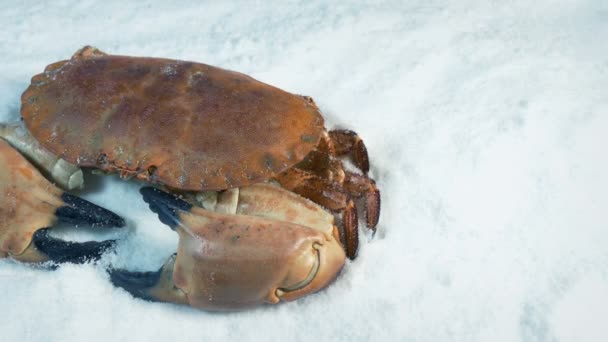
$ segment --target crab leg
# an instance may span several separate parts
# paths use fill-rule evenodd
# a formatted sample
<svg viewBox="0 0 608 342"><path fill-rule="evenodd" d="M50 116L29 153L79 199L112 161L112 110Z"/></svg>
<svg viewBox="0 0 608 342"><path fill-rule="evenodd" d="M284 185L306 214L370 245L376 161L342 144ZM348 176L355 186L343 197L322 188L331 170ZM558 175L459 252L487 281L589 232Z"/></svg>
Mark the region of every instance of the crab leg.
<svg viewBox="0 0 608 342"><path fill-rule="evenodd" d="M90 226L100 228L124 226L124 220L115 214L80 198L66 193L49 182L20 154L5 141L0 138L0 165L5 166L0 171L0 257L10 256L17 260L25 262L40 262L49 261L78 263L98 258L114 241L75 243L64 241L50 237L47 229L57 223L65 223Z"/></svg>
<svg viewBox="0 0 608 342"><path fill-rule="evenodd" d="M363 141L356 132L348 130L334 130L329 132L323 145L327 146L326 150L329 155L338 157L343 156L349 156L355 165L364 175L359 175L353 172L343 171L344 175L341 181L352 196L359 198L364 197L366 212L366 226L375 232L375 228L379 220L380 208L380 193L373 180L367 176L370 167L367 149ZM341 162L336 168L335 159L331 169L334 170L341 168ZM332 172L337 174L337 171Z"/></svg>
<svg viewBox="0 0 608 342"><path fill-rule="evenodd" d="M0 138L3 138L23 154L39 168L47 176L52 179L61 187L65 189L70 190L83 187L83 174L81 169L75 165L59 158L43 147L27 130L21 122L6 124L0 123Z"/></svg>
<svg viewBox="0 0 608 342"><path fill-rule="evenodd" d="M334 212L340 217L342 225L344 238L344 244L346 248L346 254L351 260L355 258L358 250L358 216L355 204L350 195L334 183L311 172L296 168L292 168L276 177L276 180L285 188L297 194L309 199Z"/></svg>
<svg viewBox="0 0 608 342"><path fill-rule="evenodd" d="M364 199L366 214L366 226L375 233L377 224L378 224L380 214L381 198L379 189L376 186L373 180L364 175L360 175L350 172L345 172L344 187L350 194L358 198L362 198Z"/></svg>
<svg viewBox="0 0 608 342"><path fill-rule="evenodd" d="M369 170L369 161L367 149L361 138L355 132L348 130L334 130L329 132L329 137L333 146L333 150L331 154L337 156L349 155L357 167L366 175Z"/></svg>
<svg viewBox="0 0 608 342"><path fill-rule="evenodd" d="M347 130L336 130L323 134L317 150L313 151L293 169L287 171L276 178L284 186L333 210L340 210L331 202L345 203L347 202L334 199L337 188L338 192L346 193L355 198L363 198L366 215L366 226L374 232L379 219L380 209L380 193L373 180L366 175L369 169L369 161L366 148L363 142L355 132ZM348 156L360 170L361 174L345 170L342 161L336 157Z"/></svg>
<svg viewBox="0 0 608 342"><path fill-rule="evenodd" d="M344 252L336 240L332 217L311 202L281 189L268 185L240 188L236 215L214 212L195 207L172 195L153 188L143 188L141 192L153 211L157 213L161 221L179 233L180 239L177 253L157 272L130 272L122 270L110 270L111 279L115 285L122 287L136 297L150 300L186 303L199 308L213 310L233 310L264 303L277 303L281 300L293 300L327 286L334 278L343 265L345 257ZM309 224L305 226L294 222Z"/></svg>

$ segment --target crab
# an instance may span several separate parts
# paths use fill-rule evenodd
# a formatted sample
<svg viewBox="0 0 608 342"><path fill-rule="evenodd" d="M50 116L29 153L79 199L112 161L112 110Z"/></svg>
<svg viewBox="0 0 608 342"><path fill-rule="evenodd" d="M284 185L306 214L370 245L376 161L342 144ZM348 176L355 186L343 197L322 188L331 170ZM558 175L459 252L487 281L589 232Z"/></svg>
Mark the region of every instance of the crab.
<svg viewBox="0 0 608 342"><path fill-rule="evenodd" d="M275 303L282 299L291 300L323 288L334 279L344 264L345 256L354 259L357 253L359 212L364 213L367 226L373 233L380 217L380 193L373 180L368 177L369 161L365 145L355 132L344 130L327 131L318 108L310 97L291 94L242 74L199 63L165 59L109 55L87 45L75 53L72 58L49 65L42 74L36 75L22 97L21 114L30 139L38 144L29 155L52 155L70 165L97 169L107 173L117 172L123 178L133 178L153 184L158 188L143 187L141 192L153 211L180 236L178 252L157 272L110 271L112 281L139 298L182 303L211 310L240 308L264 302ZM76 179L77 171L59 172L64 184ZM30 156L49 176L57 173Z"/></svg>

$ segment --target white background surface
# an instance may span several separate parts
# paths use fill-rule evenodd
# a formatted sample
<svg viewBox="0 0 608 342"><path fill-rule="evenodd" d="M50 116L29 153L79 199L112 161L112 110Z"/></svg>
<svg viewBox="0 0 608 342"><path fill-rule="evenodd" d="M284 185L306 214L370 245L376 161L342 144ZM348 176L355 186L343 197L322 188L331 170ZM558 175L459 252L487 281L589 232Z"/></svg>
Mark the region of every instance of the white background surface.
<svg viewBox="0 0 608 342"><path fill-rule="evenodd" d="M382 3L305 1L296 2L234 1L161 5L145 2L54 1L52 7L30 2L4 0L0 6L0 121L17 120L21 94L32 76L52 62L65 59L86 43L113 54L157 56L198 61L240 71L289 91L314 97L331 126L355 129L366 141L383 202L379 232L373 242L363 237L359 259L347 265L337 282L322 292L293 303L230 314L213 314L175 305L143 302L112 286L102 268L109 263L136 270L155 270L176 248L176 236L147 209L136 190L140 185L89 175L90 186L83 196L128 217L130 229L99 236L59 229L57 235L73 239L121 237L116 254L104 257L102 265L64 266L55 271L40 270L8 260L0 260L0 340L5 341L213 341L217 340L274 341L604 341L607 335L608 299L608 162L605 149L608 124L608 3L601 1L399 1Z"/></svg>

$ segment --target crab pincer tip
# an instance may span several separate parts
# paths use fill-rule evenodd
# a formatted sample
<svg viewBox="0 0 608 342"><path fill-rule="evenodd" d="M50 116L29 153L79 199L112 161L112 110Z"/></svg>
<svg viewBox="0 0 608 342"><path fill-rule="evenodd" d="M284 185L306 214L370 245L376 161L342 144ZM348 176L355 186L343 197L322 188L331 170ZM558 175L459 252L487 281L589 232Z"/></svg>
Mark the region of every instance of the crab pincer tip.
<svg viewBox="0 0 608 342"><path fill-rule="evenodd" d="M48 229L40 229L32 236L32 241L36 248L47 256L49 260L58 263L72 263L79 264L91 261L99 260L105 252L116 244L116 240L95 241L81 242L71 242L51 237L48 232Z"/></svg>
<svg viewBox="0 0 608 342"><path fill-rule="evenodd" d="M61 222L73 224L77 225L82 224L87 224L93 227L98 228L121 227L125 227L125 220L121 217L111 211L96 205L79 197L66 193L62 193L61 198L65 204L57 209L55 214Z"/></svg>
<svg viewBox="0 0 608 342"><path fill-rule="evenodd" d="M110 268L106 270L110 276L110 280L114 286L124 289L134 297L149 301L156 301L153 297L149 295L147 290L156 286L160 279L162 268L154 272L135 272L119 269Z"/></svg>
<svg viewBox="0 0 608 342"><path fill-rule="evenodd" d="M161 222L167 225L173 229L180 225L179 213L189 211L193 206L187 202L173 195L153 187L142 187L139 192L143 195L144 201L149 204L150 209L157 214Z"/></svg>

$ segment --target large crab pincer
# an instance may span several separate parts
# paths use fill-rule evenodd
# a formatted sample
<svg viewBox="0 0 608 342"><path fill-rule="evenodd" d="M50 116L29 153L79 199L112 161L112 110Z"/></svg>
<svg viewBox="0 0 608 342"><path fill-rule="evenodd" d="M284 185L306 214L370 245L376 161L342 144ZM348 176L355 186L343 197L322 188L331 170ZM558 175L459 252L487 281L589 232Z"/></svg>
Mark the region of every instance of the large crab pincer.
<svg viewBox="0 0 608 342"><path fill-rule="evenodd" d="M209 310L229 310L267 303L275 304L282 300L292 300L323 288L333 280L345 262L345 253L339 242L333 216L314 203L295 194L273 185L258 184L222 193L213 211L195 207L175 196L154 188L143 188L141 192L153 211L157 213L161 221L169 226L179 234L180 239L177 253L157 272L135 273L119 270L111 271L111 277L114 284L125 288L136 297L152 300L182 303Z"/></svg>
<svg viewBox="0 0 608 342"><path fill-rule="evenodd" d="M80 198L69 194L55 186L44 178L30 162L4 140L0 138L0 205L0 258L9 256L19 261L36 263L49 261L78 263L99 258L103 252L114 244L113 240L98 242L93 241L80 243L64 241L50 236L48 229L57 223L66 223L100 228L107 227L124 227L124 220L115 214Z"/></svg>

